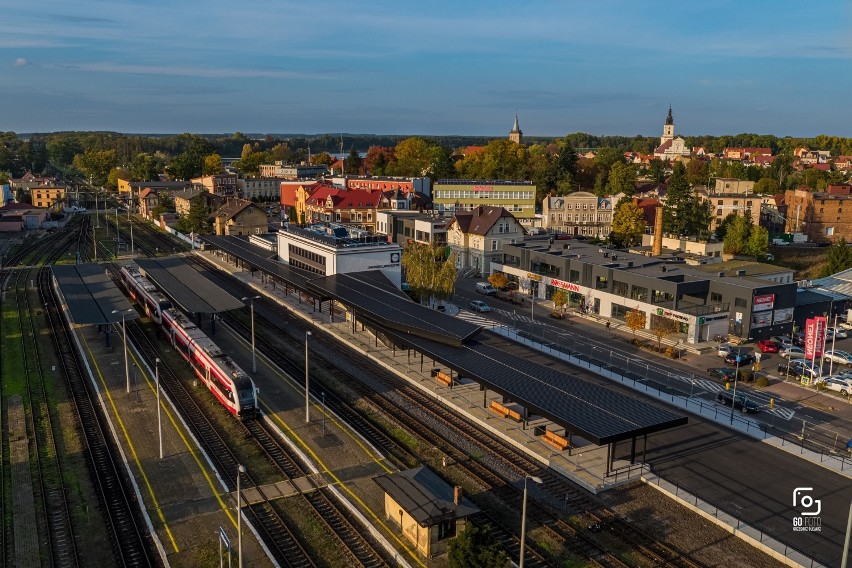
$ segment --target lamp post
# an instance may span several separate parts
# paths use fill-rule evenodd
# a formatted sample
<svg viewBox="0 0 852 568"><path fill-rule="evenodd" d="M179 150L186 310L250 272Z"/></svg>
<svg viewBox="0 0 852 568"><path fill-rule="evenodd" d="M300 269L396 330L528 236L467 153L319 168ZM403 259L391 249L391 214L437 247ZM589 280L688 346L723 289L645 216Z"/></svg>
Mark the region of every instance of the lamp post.
<svg viewBox="0 0 852 568"><path fill-rule="evenodd" d="M160 396L159 377L158 367L160 362L160 358L155 358L155 376L156 392L158 431L159 443L159 457L161 461L163 458L162 424L161 421Z"/></svg>
<svg viewBox="0 0 852 568"><path fill-rule="evenodd" d="M306 331L305 340L305 412L305 417L306 423L310 423L309 389L309 339L312 335L312 331Z"/></svg>
<svg viewBox="0 0 852 568"><path fill-rule="evenodd" d="M251 334L252 356L252 372L257 373L256 366L255 332L254 317L254 300L260 299L260 295L244 297L241 300L244 302L248 301L250 303L251 319Z"/></svg>
<svg viewBox="0 0 852 568"><path fill-rule="evenodd" d="M735 407L736 399L736 394L738 377L738 373L740 361L739 353L736 359L735 376L731 407L731 417L730 424L733 425Z"/></svg>
<svg viewBox="0 0 852 568"><path fill-rule="evenodd" d="M848 516L847 521L847 525L844 542L844 546L842 556L842 564L841 568L847 568L847 562L849 557L850 535L852 532L852 502L850 502L850 507Z"/></svg>
<svg viewBox="0 0 852 568"><path fill-rule="evenodd" d="M536 476L526 475L524 479L524 485L522 507L521 532L520 551L519 568L523 568L524 564L525 542L526 507L527 503L527 480L532 480L538 484L542 484L543 480L539 477Z"/></svg>
<svg viewBox="0 0 852 568"><path fill-rule="evenodd" d="M130 223L130 228L131 248L131 257L135 257L135 249L133 233L133 225L134 224Z"/></svg>
<svg viewBox="0 0 852 568"><path fill-rule="evenodd" d="M237 506L238 528L238 567L242 568L243 564L242 550L241 529L241 488L240 486L241 474L244 474L246 470L242 464L238 465L237 482Z"/></svg>
<svg viewBox="0 0 852 568"><path fill-rule="evenodd" d="M134 311L132 307L125 310L114 310L110 313L115 314L120 313L122 318L123 341L124 345L124 358L125 364L126 386L126 392L130 394L130 381L129 366L127 346L126 326L125 313Z"/></svg>

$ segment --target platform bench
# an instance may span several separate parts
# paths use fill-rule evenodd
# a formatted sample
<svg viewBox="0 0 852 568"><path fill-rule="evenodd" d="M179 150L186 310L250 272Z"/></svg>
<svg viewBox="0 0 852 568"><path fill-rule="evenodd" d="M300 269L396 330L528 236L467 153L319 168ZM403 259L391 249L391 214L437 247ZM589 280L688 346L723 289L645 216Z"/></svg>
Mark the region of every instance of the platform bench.
<svg viewBox="0 0 852 568"><path fill-rule="evenodd" d="M569 447L570 447L570 443L566 439L552 431L547 431L542 438L544 441L557 448L558 450L563 451Z"/></svg>
<svg viewBox="0 0 852 568"><path fill-rule="evenodd" d="M438 372L435 376L436 380L446 386L451 387L453 383L453 379L448 375L442 372Z"/></svg>

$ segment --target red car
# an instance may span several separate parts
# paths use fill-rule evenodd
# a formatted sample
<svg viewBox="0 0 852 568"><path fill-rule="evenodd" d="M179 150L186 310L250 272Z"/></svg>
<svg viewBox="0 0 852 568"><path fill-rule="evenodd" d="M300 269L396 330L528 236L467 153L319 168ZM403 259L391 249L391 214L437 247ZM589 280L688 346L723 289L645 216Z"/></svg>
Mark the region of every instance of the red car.
<svg viewBox="0 0 852 568"><path fill-rule="evenodd" d="M763 340L758 340L758 348L764 353L777 353L779 350L778 345L774 341L767 339Z"/></svg>

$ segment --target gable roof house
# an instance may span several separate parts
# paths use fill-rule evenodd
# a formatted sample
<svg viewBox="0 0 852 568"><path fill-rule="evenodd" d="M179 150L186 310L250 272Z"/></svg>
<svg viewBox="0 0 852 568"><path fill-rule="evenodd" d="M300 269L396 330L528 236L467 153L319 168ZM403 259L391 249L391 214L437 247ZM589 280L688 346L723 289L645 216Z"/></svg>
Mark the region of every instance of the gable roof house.
<svg viewBox="0 0 852 568"><path fill-rule="evenodd" d="M460 270L475 270L489 275L492 261L502 263L502 244L520 242L526 233L525 229L512 214L502 207L481 206L469 211L457 211L447 228L447 241L456 259L456 267Z"/></svg>
<svg viewBox="0 0 852 568"><path fill-rule="evenodd" d="M217 210L214 215L214 227L216 235L246 235L267 233L268 229L268 222L265 210L248 200L234 198L230 200Z"/></svg>

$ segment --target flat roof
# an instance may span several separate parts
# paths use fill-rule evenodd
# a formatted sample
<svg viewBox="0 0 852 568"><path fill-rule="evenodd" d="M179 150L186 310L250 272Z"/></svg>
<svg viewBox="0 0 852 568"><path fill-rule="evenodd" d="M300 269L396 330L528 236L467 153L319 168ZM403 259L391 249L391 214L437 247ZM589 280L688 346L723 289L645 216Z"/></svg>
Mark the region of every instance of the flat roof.
<svg viewBox="0 0 852 568"><path fill-rule="evenodd" d="M244 306L243 302L230 294L214 283L200 272L189 266L181 257L164 257L153 259L137 259L136 263L149 279L187 313L216 313L240 308Z"/></svg>
<svg viewBox="0 0 852 568"><path fill-rule="evenodd" d="M403 292L396 287L380 270L362 272L340 274L317 278L306 283L308 291L323 296L335 298L356 312L356 317L365 319L384 327L408 335L413 335L433 339L438 342L459 346L483 328L470 322L447 316L440 312L414 302Z"/></svg>
<svg viewBox="0 0 852 568"><path fill-rule="evenodd" d="M139 315L122 292L107 275L105 269L95 262L75 265L53 265L51 268L60 293L69 309L71 321L79 325L100 325L121 322L123 312L125 320L137 319ZM112 313L114 310L121 313Z"/></svg>
<svg viewBox="0 0 852 568"><path fill-rule="evenodd" d="M620 441L686 424L688 417L645 399L641 399L573 373L535 362L542 354L526 346L512 342L493 332L485 331L459 348L416 336L391 333L404 345L410 345L426 355L457 371L460 376L469 378L561 426L599 445Z"/></svg>
<svg viewBox="0 0 852 568"><path fill-rule="evenodd" d="M306 290L306 282L311 279L318 278L317 274L287 265L275 260L276 253L267 249L250 243L246 237L236 236L215 236L210 235L201 237L202 241L209 244L215 249L222 250L267 273L272 275L290 285L302 290Z"/></svg>

